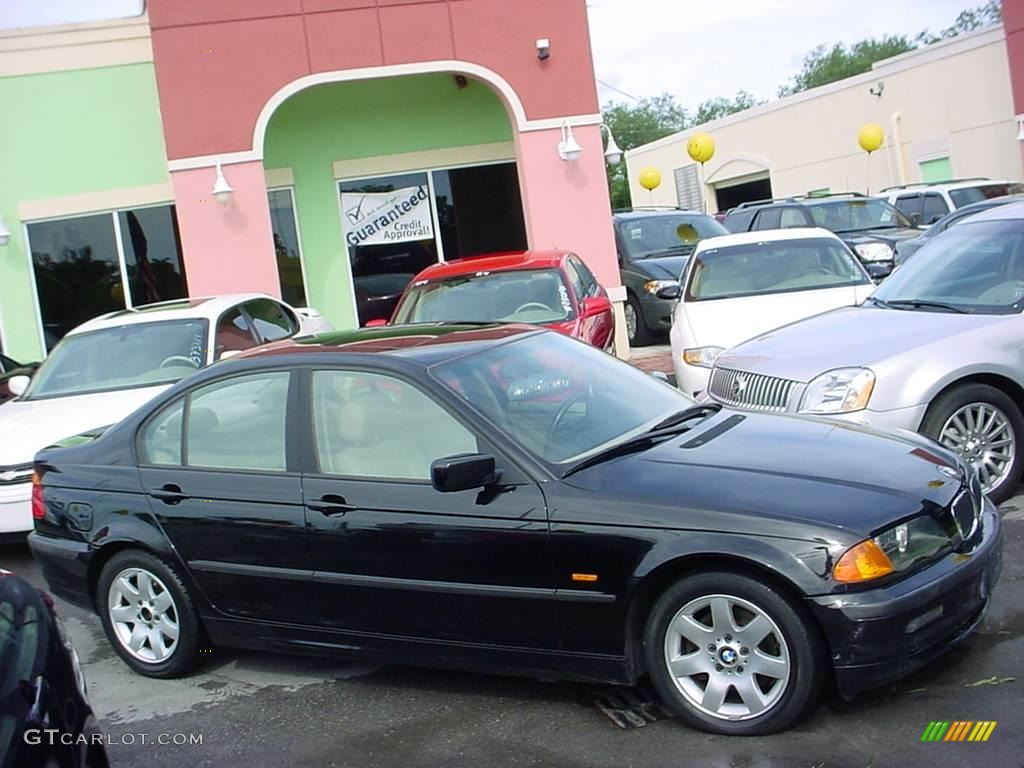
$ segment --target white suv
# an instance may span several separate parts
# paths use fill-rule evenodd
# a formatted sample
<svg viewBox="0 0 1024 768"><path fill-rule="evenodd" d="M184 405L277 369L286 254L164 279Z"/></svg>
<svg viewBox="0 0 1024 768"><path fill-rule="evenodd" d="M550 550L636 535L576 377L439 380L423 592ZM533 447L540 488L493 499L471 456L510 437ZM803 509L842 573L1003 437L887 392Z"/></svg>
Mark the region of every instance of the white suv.
<svg viewBox="0 0 1024 768"><path fill-rule="evenodd" d="M982 200L1009 195L1024 193L1024 183L1007 180L995 180L980 177L932 183L920 183L888 187L882 190L880 194L918 225L927 226L937 221L951 211Z"/></svg>
<svg viewBox="0 0 1024 768"><path fill-rule="evenodd" d="M38 451L60 440L116 423L162 391L198 369L245 349L287 337L331 330L331 325L313 309L296 310L276 299L260 294L239 294L205 298L189 298L113 312L91 320L73 329L59 342L29 382L28 376L8 379L8 388L19 397L0 405L0 538L19 538L32 529L30 497L33 458Z"/></svg>

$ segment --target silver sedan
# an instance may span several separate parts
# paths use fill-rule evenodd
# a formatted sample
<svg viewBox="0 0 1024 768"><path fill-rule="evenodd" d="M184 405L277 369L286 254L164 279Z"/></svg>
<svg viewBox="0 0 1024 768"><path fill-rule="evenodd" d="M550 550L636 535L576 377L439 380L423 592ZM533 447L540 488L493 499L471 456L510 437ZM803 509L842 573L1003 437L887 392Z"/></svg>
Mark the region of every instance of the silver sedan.
<svg viewBox="0 0 1024 768"><path fill-rule="evenodd" d="M863 304L822 314L760 335L718 356L711 378L709 397L739 409L812 415L886 428L901 428L920 432L953 449L977 468L986 491L996 502L1009 498L1024 463L1024 202L981 213L930 241L917 255L879 287Z"/></svg>

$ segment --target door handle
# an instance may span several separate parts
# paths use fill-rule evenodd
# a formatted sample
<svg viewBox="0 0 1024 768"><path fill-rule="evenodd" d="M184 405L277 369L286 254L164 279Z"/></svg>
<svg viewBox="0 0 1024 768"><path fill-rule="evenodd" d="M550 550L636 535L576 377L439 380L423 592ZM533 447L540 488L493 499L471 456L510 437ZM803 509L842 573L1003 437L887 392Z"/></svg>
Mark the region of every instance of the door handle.
<svg viewBox="0 0 1024 768"><path fill-rule="evenodd" d="M152 497L161 500L166 504L173 505L190 498L187 494L183 493L181 487L173 483L167 483L160 488L152 490L148 493Z"/></svg>
<svg viewBox="0 0 1024 768"><path fill-rule="evenodd" d="M350 511L357 509L355 506L348 504L345 498L336 494L326 494L317 501L308 502L307 507L320 512L326 516L341 516Z"/></svg>

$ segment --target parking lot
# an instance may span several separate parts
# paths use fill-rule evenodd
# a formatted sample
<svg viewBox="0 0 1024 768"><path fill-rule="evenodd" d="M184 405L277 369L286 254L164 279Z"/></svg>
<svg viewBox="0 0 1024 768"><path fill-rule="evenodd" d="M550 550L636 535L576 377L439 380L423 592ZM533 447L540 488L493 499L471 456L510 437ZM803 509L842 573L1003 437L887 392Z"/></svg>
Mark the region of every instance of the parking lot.
<svg viewBox="0 0 1024 768"><path fill-rule="evenodd" d="M1024 701L1021 667L1024 660L1024 567L1016 555L1024 545L1024 493L1003 504L1005 567L988 615L977 634L959 649L895 685L847 703L830 697L814 716L796 729L776 736L744 739L704 735L666 719L632 730L619 730L593 703L605 690L582 684L502 678L451 671L369 666L356 662L215 650L200 671L186 679L163 681L136 676L113 654L96 617L63 603L57 604L82 658L93 704L112 743L108 750L114 766L302 766L417 767L502 765L517 766L732 766L747 768L931 765L936 766L984 765L993 768L1018 768L1024 764L1024 735L1016 724ZM934 720L994 720L999 722L987 743L920 743L924 728ZM0 563L43 587L43 580L26 547L0 549ZM174 745L189 737L189 746Z"/></svg>

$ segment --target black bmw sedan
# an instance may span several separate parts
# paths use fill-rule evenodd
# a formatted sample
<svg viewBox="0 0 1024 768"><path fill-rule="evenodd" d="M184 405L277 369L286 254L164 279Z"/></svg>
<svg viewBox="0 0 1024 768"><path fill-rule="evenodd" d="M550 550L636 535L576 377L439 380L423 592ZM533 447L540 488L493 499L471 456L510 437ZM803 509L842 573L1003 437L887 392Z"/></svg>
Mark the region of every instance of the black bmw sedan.
<svg viewBox="0 0 1024 768"><path fill-rule="evenodd" d="M273 345L199 371L100 436L44 451L36 457L31 545L54 592L97 611L114 648L131 668L151 677L178 677L195 667L206 644L274 650L365 655L396 661L631 684L648 675L665 703L684 721L710 732L757 735L785 728L807 711L827 683L848 695L905 674L959 643L980 621L1000 569L1000 517L957 457L921 437L880 433L843 424L698 406L676 390L583 343L530 326L414 326L363 330Z"/></svg>

